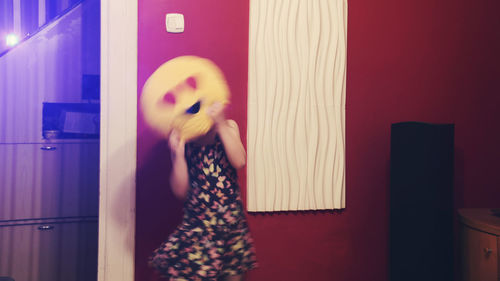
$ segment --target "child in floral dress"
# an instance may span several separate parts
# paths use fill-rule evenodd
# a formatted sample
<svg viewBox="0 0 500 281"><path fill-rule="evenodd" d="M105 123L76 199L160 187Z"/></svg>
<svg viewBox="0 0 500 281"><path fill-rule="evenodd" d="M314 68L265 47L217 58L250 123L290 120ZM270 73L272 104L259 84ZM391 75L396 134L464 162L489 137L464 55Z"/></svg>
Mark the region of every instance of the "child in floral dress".
<svg viewBox="0 0 500 281"><path fill-rule="evenodd" d="M172 154L173 167L170 184L175 195L185 200L183 221L164 243L154 251L149 263L170 280L242 280L243 273L256 266L255 252L243 210L237 179L237 170L245 165L246 155L236 122L224 118L222 106L216 103L206 111L214 121L214 126L207 134L186 144L180 138L175 130L169 138L169 144Z"/></svg>

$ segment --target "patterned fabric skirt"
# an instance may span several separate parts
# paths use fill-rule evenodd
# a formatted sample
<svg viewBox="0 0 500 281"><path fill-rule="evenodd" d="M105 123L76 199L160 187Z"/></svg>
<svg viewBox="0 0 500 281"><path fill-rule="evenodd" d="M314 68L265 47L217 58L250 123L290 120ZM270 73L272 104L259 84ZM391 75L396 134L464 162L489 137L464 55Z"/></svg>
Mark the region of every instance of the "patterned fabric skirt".
<svg viewBox="0 0 500 281"><path fill-rule="evenodd" d="M226 275L239 275L257 266L253 242L248 230L246 220L242 217L233 223L229 224L213 215L211 219L199 221L185 217L181 224L159 248L155 250L149 261L150 265L158 270L162 275L170 280L219 280Z"/></svg>

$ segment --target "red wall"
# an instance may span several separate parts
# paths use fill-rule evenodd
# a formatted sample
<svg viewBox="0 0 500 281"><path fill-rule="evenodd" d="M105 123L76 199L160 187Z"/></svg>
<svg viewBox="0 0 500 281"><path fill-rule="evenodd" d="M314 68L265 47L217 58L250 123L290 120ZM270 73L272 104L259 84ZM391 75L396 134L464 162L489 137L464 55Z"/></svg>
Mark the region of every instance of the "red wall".
<svg viewBox="0 0 500 281"><path fill-rule="evenodd" d="M463 0L434 1L430 0L387 1L350 0L349 4L346 130L347 168L347 208L341 212L310 212L249 215L249 224L255 240L260 267L248 274L248 281L285 280L293 281L316 280L388 280L388 204L390 123L410 120L440 123L451 122L456 124L456 189L455 199L457 207L492 207L500 205L500 134L499 130L500 114L500 32L500 2L496 0L478 0L473 3ZM141 0L139 4L139 33L138 82L140 88L149 75L164 61L177 56L191 54L210 58L220 66L226 75L233 95L229 116L238 122L245 138L246 121L248 18L248 1L221 0L217 1L163 1ZM136 261L136 281L160 280L146 264L147 257L168 235L180 220L182 204L174 199L167 185L169 162L166 145L150 132L139 117L138 142ZM164 15L168 12L179 12L185 14L186 30L183 34L169 34L164 31ZM246 179L245 171L240 171L240 181L244 191Z"/></svg>

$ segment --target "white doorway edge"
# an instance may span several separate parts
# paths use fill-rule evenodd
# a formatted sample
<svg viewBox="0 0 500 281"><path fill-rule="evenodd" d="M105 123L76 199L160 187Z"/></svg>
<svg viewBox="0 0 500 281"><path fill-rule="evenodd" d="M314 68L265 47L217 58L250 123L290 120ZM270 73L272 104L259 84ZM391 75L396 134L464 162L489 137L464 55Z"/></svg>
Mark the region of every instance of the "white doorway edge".
<svg viewBox="0 0 500 281"><path fill-rule="evenodd" d="M134 281L135 209L137 113L137 44L138 4L137 0L125 0L119 1L101 0L101 127L100 150L100 182L99 227L98 281Z"/></svg>

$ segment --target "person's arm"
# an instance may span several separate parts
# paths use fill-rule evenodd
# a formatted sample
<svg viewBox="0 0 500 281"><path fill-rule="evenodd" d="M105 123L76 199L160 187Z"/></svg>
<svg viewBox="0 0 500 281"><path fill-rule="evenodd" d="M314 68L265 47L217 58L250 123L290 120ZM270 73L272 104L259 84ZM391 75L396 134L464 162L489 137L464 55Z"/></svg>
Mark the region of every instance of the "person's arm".
<svg viewBox="0 0 500 281"><path fill-rule="evenodd" d="M169 138L169 146L171 151L172 169L170 180L170 184L172 191L177 198L183 201L186 197L189 185L189 178L187 165L186 160L184 154L185 147L185 143L179 136L178 132L173 131Z"/></svg>
<svg viewBox="0 0 500 281"><path fill-rule="evenodd" d="M209 116L211 116L214 121L214 124L216 131L221 139L224 146L225 151L229 161L234 168L239 169L245 166L246 162L246 153L240 137L239 130L237 123L233 120L226 120L224 116L223 109L221 104L216 103L210 107L208 111Z"/></svg>
<svg viewBox="0 0 500 281"><path fill-rule="evenodd" d="M221 139L224 146L225 151L229 161L234 168L239 169L244 167L246 163L246 153L240 137L239 130L237 123L233 120L223 120L225 121L216 124L216 129Z"/></svg>

